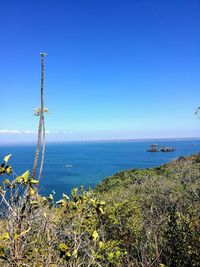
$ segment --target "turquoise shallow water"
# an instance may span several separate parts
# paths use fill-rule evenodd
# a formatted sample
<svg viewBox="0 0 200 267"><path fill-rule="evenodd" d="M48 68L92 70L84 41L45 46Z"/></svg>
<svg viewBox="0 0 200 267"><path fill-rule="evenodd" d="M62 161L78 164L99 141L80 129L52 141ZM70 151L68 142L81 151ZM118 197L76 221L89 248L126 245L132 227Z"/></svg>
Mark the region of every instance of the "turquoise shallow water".
<svg viewBox="0 0 200 267"><path fill-rule="evenodd" d="M161 141L117 142L88 142L57 144L47 144L46 147L45 161L40 189L45 193L48 194L54 189L59 197L62 192L69 193L72 188L83 185L87 188L91 186L92 188L104 178L120 171L133 168L148 168L158 166L178 157L189 155L200 152L200 140L180 141L168 140L170 141L165 141L159 140ZM35 150L35 145L12 145L8 146L4 145L0 147L0 158L3 159L4 155L13 154L10 163L19 175L27 169L32 170ZM148 148L151 143L156 143L160 146L170 145L176 148L176 151L166 153L160 152L154 153L146 152L146 148Z"/></svg>

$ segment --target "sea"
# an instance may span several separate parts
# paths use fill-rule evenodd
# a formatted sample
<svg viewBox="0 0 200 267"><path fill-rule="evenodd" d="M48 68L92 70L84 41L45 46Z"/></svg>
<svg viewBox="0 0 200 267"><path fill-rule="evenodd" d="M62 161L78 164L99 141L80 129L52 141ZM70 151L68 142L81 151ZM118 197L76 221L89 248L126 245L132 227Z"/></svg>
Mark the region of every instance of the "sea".
<svg viewBox="0 0 200 267"><path fill-rule="evenodd" d="M60 198L64 192L69 195L71 190L75 187L79 187L83 185L86 189L93 188L105 178L123 170L138 168L142 169L155 167L164 164L180 157L198 153L200 152L200 139L188 140L170 140L162 140L116 141L80 142L58 143L47 143L46 146L44 166L39 190L41 194L48 195L53 192L56 192L56 198ZM0 159L2 163L5 155L12 154L12 156L9 163L11 164L15 172L19 175L28 170L32 171L33 163L35 154L36 146L35 144L27 144L7 145L0 145ZM172 152L147 152L146 150L152 143L156 143L158 147L167 146L173 146L176 150Z"/></svg>

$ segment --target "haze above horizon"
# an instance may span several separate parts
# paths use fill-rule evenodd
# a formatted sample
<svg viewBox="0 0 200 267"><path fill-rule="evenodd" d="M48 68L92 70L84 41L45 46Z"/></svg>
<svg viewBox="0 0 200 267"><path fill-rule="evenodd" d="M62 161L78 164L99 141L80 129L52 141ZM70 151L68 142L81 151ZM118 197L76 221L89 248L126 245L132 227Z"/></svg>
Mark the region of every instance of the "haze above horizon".
<svg viewBox="0 0 200 267"><path fill-rule="evenodd" d="M33 109L39 106L40 96L40 52L46 51L48 55L45 59L45 105L50 109L50 114L46 116L47 141L66 141L158 138L189 137L199 136L200 128L200 121L194 115L195 109L200 106L200 48L200 2L196 0L161 1L157 0L137 0L133 1L123 0L82 1L46 0L37 1L29 0L9 1L3 0L0 4L0 31L1 35L0 50L0 64L1 106L0 143L19 142L31 142L36 140L37 135L38 119L32 115Z"/></svg>

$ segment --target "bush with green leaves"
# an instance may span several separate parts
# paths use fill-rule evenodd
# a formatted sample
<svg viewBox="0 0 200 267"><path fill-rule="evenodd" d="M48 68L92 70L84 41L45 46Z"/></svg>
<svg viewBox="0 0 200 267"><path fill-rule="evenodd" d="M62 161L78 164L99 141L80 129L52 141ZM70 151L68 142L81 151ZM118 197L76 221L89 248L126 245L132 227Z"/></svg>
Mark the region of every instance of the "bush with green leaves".
<svg viewBox="0 0 200 267"><path fill-rule="evenodd" d="M9 163L11 155L7 155L0 168L1 184L0 190L2 214L0 224L0 266L71 266L75 267L82 266L111 266L133 267L168 266L200 266L200 155L178 159L168 164L153 169L125 171L114 175L103 181L95 190L73 189L70 196L64 194L60 200L56 201L54 192L48 196L42 196L38 194L37 180L32 179L28 171L20 175L16 175Z"/></svg>
<svg viewBox="0 0 200 267"><path fill-rule="evenodd" d="M200 189L200 154L175 160L170 163L157 168L142 170L131 170L122 172L114 175L104 180L97 188L99 195L105 199L109 200L109 204L118 216L118 221L125 217L126 221L118 225L113 221L110 225L114 231L119 240L123 240L124 247L128 253L130 261L136 266L157 266L161 265L170 266L200 266ZM139 220L139 227L133 223L128 226L128 219L130 215L127 213L133 206L137 207L138 213L137 215L133 209L132 215L136 221ZM127 201L128 203L119 211L118 207ZM131 225L135 231L131 234ZM129 180L129 186L127 186L127 180ZM128 239L131 242L124 242ZM123 215L120 214L122 210Z"/></svg>
<svg viewBox="0 0 200 267"><path fill-rule="evenodd" d="M126 252L120 248L120 242L107 237L102 223L102 219L104 215L105 203L103 200L97 199L93 191L88 191L73 189L70 198L65 193L59 201L54 201L54 192L47 197L38 194L37 186L37 180L32 179L28 171L18 176L14 172L8 162L11 155L4 157L4 162L1 166L1 176L4 177L0 191L4 213L0 226L0 257L2 264L6 264L16 266L21 266L24 264L30 266L103 266L120 266L122 257Z"/></svg>

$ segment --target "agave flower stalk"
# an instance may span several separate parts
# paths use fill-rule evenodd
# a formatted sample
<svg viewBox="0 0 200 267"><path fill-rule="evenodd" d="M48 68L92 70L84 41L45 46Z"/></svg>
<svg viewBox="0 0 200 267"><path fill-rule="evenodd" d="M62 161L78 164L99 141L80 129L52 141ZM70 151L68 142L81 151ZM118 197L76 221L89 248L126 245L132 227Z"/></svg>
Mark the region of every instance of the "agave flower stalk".
<svg viewBox="0 0 200 267"><path fill-rule="evenodd" d="M40 116L39 123L38 131L38 135L36 151L35 155L34 164L32 172L32 177L34 180L36 172L38 163L39 156L41 144L41 140L42 142L42 155L41 159L40 168L38 176L38 186L39 184L41 176L44 160L45 142L45 127L44 116L44 112L46 112L49 110L46 108L44 108L44 57L48 54L44 53L41 53L41 85L40 92L41 100L41 104L39 108L35 109L34 114L34 115L39 116ZM42 139L43 136L43 141Z"/></svg>

